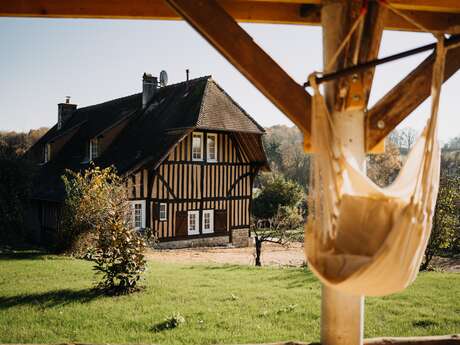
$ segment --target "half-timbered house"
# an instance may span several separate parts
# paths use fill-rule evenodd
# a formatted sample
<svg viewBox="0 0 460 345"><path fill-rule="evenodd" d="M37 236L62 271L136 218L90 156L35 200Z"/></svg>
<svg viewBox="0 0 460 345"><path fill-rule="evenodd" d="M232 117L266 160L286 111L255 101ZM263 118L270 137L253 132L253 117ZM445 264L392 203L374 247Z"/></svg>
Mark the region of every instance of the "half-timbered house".
<svg viewBox="0 0 460 345"><path fill-rule="evenodd" d="M158 86L157 78L144 74L142 93L79 109L68 101L58 105L58 123L33 146L28 154L42 166L35 185L34 198L42 236L56 231L59 224L59 209L66 195L60 178L65 169L82 170L88 167L91 162L99 166L115 166L118 172L127 177L127 186L132 206L135 229L150 228L157 233L161 246L172 247L231 243L236 246L247 246L248 240L253 179L260 169L267 169L267 163L261 140L264 130L209 76L186 81L168 86Z"/></svg>

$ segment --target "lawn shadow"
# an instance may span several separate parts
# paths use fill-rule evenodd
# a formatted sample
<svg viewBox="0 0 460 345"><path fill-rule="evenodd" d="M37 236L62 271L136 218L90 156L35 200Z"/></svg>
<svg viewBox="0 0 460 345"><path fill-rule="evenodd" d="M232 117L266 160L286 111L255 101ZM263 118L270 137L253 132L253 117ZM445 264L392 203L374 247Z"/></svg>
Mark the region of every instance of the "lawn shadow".
<svg viewBox="0 0 460 345"><path fill-rule="evenodd" d="M305 268L301 271L293 271L288 274L268 278L269 280L274 281L287 281L287 289L295 288L304 287L308 285L314 285L319 283L319 281L312 272Z"/></svg>
<svg viewBox="0 0 460 345"><path fill-rule="evenodd" d="M0 260L27 260L42 259L50 254L46 252L39 250L23 250L19 251L13 250L0 250Z"/></svg>
<svg viewBox="0 0 460 345"><path fill-rule="evenodd" d="M63 306L73 302L82 303L87 303L95 299L104 296L101 292L94 289L87 289L77 290L63 289L61 290L57 290L41 293L17 295L16 296L6 297L0 296L0 310L20 306L37 306L45 308L49 308L59 306Z"/></svg>
<svg viewBox="0 0 460 345"><path fill-rule="evenodd" d="M219 265L204 265L200 268L206 269L204 270L219 271L217 270L226 271L232 271L243 270L252 269L253 267L245 265L231 264L223 264Z"/></svg>

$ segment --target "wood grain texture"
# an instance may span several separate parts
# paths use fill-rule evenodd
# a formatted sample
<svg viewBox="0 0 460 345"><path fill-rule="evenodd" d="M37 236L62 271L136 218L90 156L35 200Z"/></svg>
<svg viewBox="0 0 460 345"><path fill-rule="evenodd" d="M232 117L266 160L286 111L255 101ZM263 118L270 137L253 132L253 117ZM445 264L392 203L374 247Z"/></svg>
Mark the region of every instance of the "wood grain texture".
<svg viewBox="0 0 460 345"><path fill-rule="evenodd" d="M366 124L367 128L366 133L366 146L369 151L384 138L401 122L427 98L430 96L431 88L432 70L435 56L431 54L372 107L367 114ZM448 80L460 67L460 47L447 50L444 77L444 81ZM379 130L378 126L380 120L384 124L384 128Z"/></svg>
<svg viewBox="0 0 460 345"><path fill-rule="evenodd" d="M179 20L182 18L162 0L134 0L130 1L118 0L102 0L98 1L88 0L38 0L1 0L0 5L0 16L11 17L78 18L119 19L144 19ZM236 20L240 22L309 25L320 25L320 0L265 0L261 1L247 0L218 0L219 4ZM460 2L453 0L423 0L419 1L401 0L389 1L396 7L411 15L431 30L452 33L459 33L460 11ZM385 29L419 31L416 27L391 12L385 22Z"/></svg>
<svg viewBox="0 0 460 345"><path fill-rule="evenodd" d="M197 2L191 2L187 0L167 0L183 17L248 79L276 106L285 114L306 134L310 133L310 114L311 96L298 84L264 51L252 39L218 3L212 0L204 0Z"/></svg>

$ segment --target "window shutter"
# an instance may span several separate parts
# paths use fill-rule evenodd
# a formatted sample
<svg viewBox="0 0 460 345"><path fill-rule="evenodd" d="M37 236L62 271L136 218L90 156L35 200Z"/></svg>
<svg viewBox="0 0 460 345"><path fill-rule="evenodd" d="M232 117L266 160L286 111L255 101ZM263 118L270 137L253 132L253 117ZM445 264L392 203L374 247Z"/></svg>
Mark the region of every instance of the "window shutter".
<svg viewBox="0 0 460 345"><path fill-rule="evenodd" d="M218 233L226 233L227 231L227 211L225 210L215 210L214 213L214 224L215 232Z"/></svg>
<svg viewBox="0 0 460 345"><path fill-rule="evenodd" d="M159 204L157 202L153 202L152 205L152 219L155 220L159 220Z"/></svg>
<svg viewBox="0 0 460 345"><path fill-rule="evenodd" d="M187 230L188 226L188 221L187 212L185 211L176 211L176 216L175 235L176 237L187 236L188 232Z"/></svg>

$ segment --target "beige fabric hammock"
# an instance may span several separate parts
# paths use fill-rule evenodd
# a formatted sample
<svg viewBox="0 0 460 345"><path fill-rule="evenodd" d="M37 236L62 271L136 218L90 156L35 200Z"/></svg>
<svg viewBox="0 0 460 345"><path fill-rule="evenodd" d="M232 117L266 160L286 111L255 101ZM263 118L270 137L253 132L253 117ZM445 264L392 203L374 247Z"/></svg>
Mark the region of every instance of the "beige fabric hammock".
<svg viewBox="0 0 460 345"><path fill-rule="evenodd" d="M373 183L359 167L357 163L335 135L331 117L313 76L309 79L314 90L312 116L312 132L311 139L313 151L312 175L310 181L310 215L306 226L305 249L309 266L324 284L350 294L375 296L394 293L402 290L415 280L431 231L432 217L434 212L439 183L440 150L437 138L437 126L438 108L443 75L445 55L444 40L439 38L436 50L436 59L433 67L431 115L423 132L416 142L397 178L389 187L381 188ZM400 95L405 98L412 95Z"/></svg>

